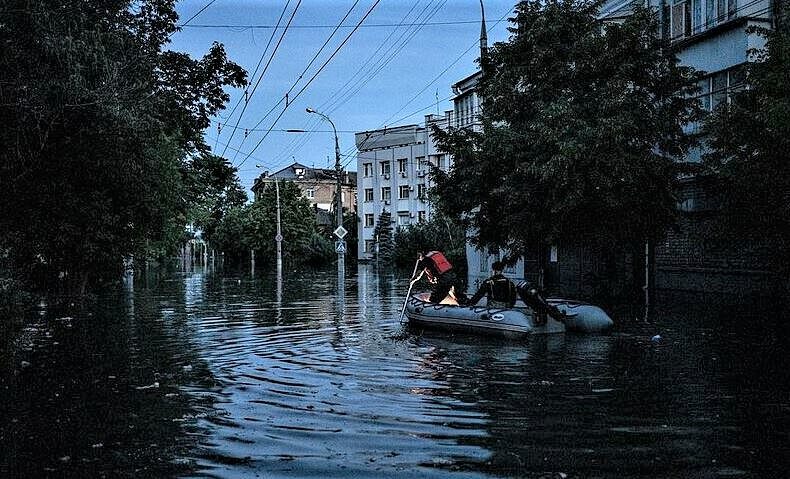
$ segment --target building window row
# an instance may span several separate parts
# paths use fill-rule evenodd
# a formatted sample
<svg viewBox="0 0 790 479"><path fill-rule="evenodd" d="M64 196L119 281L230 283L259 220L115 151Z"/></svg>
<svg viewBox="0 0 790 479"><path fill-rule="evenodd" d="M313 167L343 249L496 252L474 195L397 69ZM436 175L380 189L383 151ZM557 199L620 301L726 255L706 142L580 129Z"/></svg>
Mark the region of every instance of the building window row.
<svg viewBox="0 0 790 479"><path fill-rule="evenodd" d="M400 185L398 188L398 199L406 199L410 198L411 194L410 192L413 191L413 186L407 185ZM382 187L380 190L380 197L382 201L390 201L392 198L392 192L390 187ZM423 183L417 185L417 198L425 201L427 194L427 186ZM364 202L370 202L374 201L374 188L364 188Z"/></svg>
<svg viewBox="0 0 790 479"><path fill-rule="evenodd" d="M436 166L445 171L449 166L449 162L446 155L442 154L429 155L428 159L424 156L415 157L416 169L416 173L418 177L423 177L427 175L431 166ZM402 177L406 177L409 172L408 168L409 162L408 158L397 159L398 171ZM391 160L379 161L379 174L382 176L387 176L391 174ZM363 163L362 167L363 171L363 177L373 177L373 163Z"/></svg>
<svg viewBox="0 0 790 479"><path fill-rule="evenodd" d="M698 34L735 17L739 9L736 0L674 0L669 11L671 31L671 39L675 40ZM753 1L744 6L754 5Z"/></svg>

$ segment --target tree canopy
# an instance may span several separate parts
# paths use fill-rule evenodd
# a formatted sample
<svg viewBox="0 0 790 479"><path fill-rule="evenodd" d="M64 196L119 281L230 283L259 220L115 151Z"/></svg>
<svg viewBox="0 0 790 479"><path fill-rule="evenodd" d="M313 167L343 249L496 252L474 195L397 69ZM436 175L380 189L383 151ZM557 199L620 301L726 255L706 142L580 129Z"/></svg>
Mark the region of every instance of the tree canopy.
<svg viewBox="0 0 790 479"><path fill-rule="evenodd" d="M246 81L245 71L227 59L223 47L215 43L202 59L164 49L176 28L175 0L85 2L81 1L7 0L0 7L0 117L4 125L0 133L0 243L19 275L27 269L43 269L51 276L77 279L83 286L89 277L116 276L123 257L143 253L148 244L170 238L183 229L189 204L184 178L188 157L207 149L201 132L229 98L224 86L242 86Z"/></svg>
<svg viewBox="0 0 790 479"><path fill-rule="evenodd" d="M790 271L790 175L788 156L790 148L790 32L788 1L775 2L777 23L774 30L756 29L767 39L766 48L751 52L754 61L747 65L747 88L739 92L730 92L730 102L723 102L707 120L703 129L710 150L704 158L705 164L714 172L722 208L719 238L771 247L774 268L782 272Z"/></svg>
<svg viewBox="0 0 790 479"><path fill-rule="evenodd" d="M639 6L623 23L604 23L596 18L600 4L570 0L528 1L518 3L507 42L497 43L481 61L482 74L478 87L482 108L479 114L482 132L469 129L433 130L441 148L455 156L455 164L448 174L434 168L435 194L441 209L477 233L471 238L476 245L522 252L532 246L551 242L600 244L635 243L661 236L677 214L674 190L678 160L691 141L683 132L683 125L697 118L698 110L690 96L697 80L693 70L681 66L657 31L657 20L652 12Z"/></svg>

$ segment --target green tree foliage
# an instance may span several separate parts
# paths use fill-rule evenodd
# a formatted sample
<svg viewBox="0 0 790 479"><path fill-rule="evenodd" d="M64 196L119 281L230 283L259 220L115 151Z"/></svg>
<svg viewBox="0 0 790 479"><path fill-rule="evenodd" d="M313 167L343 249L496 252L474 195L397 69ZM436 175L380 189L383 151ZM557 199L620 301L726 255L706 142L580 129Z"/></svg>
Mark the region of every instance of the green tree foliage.
<svg viewBox="0 0 790 479"><path fill-rule="evenodd" d="M186 183L190 207L188 220L203 232L203 236L210 244L214 243L217 229L222 220L232 209L241 207L247 202L247 196L237 175L237 169L226 160L220 157L206 153L201 153L191 160L187 168Z"/></svg>
<svg viewBox="0 0 790 479"><path fill-rule="evenodd" d="M481 64L483 75L478 89L483 106L480 118L484 129L480 134L468 130L434 131L442 149L456 156L454 167L448 174L433 169L439 206L448 216L462 218L464 225L478 232L471 240L478 246L499 248L516 252L547 242L611 244L635 243L662 236L676 215L675 183L676 163L690 141L681 128L698 114L693 101L685 97L695 89L695 74L681 66L657 32L657 20L652 12L640 7L622 24L603 24L595 18L600 4L573 0L531 0L518 3L509 41L496 44Z"/></svg>
<svg viewBox="0 0 790 479"><path fill-rule="evenodd" d="M442 251L455 268L461 272L466 270L465 232L459 223L441 215L434 215L430 221L397 228L394 235L395 248L394 253L395 263L398 268L413 268L418 252L435 250Z"/></svg>
<svg viewBox="0 0 790 479"><path fill-rule="evenodd" d="M753 52L755 62L748 64L747 75L748 88L731 96L731 103L724 102L707 120L702 133L708 135L707 143L711 150L704 158L705 163L713 170L721 196L722 206L719 239L736 242L770 246L774 260L773 265L779 273L790 271L790 164L787 157L790 150L790 22L789 3L785 0L775 2L777 25L773 31L757 30L767 38L766 48Z"/></svg>
<svg viewBox="0 0 790 479"><path fill-rule="evenodd" d="M305 253L309 250L312 236L317 230L315 214L308 200L303 196L300 188L294 182L286 181L280 181L279 188L281 227L281 233L284 238L282 245L284 259L299 262L303 260ZM256 251L256 257L265 262L274 260L276 253L276 246L275 239L277 228L276 216L277 194L273 184L266 188L256 200L246 209L246 223L244 227L243 245Z"/></svg>
<svg viewBox="0 0 790 479"><path fill-rule="evenodd" d="M222 87L245 84L245 72L227 59L221 45L214 44L204 58L198 60L163 49L176 27L177 16L172 0L86 2L82 1L6 0L0 7L0 120L0 247L9 252L17 276L40 270L46 278L66 276L84 288L89 278L117 277L123 256L143 254L147 244L179 237L186 219L185 161L191 153L205 149L201 132L229 97Z"/></svg>
<svg viewBox="0 0 790 479"><path fill-rule="evenodd" d="M387 267L391 265L393 261L394 249L394 240L391 213L385 210L378 216L374 229L374 239L377 241L378 249L374 256L375 263L382 267Z"/></svg>

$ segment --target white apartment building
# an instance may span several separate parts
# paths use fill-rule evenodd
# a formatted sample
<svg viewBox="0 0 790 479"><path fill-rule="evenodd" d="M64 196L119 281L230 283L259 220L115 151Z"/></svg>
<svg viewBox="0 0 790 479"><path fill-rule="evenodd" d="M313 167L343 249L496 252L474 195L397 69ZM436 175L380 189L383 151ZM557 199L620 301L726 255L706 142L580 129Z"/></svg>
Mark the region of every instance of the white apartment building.
<svg viewBox="0 0 790 479"><path fill-rule="evenodd" d="M390 212L395 227L404 227L431 219L432 209L427 197L427 192L430 186L429 164L447 171L452 165L452 158L448 155L438 151L430 133L433 125L445 129L451 120L452 112L447 111L444 116L426 115L424 126L406 125L356 133L355 140L358 151L357 162L357 182L358 214L361 219L358 228L358 260L364 262L373 259L376 240L373 233L379 216L385 210Z"/></svg>

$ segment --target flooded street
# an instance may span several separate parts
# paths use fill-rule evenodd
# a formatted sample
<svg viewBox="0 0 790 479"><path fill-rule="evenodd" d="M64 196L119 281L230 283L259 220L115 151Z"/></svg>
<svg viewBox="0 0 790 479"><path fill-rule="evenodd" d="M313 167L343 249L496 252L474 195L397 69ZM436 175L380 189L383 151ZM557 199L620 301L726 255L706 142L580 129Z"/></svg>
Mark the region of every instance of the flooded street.
<svg viewBox="0 0 790 479"><path fill-rule="evenodd" d="M362 265L348 275L344 298L335 294L336 276L333 270L287 274L280 292L273 277L184 273L137 283L135 289L103 297L94 310L69 317L42 308L39 316L0 346L0 477L481 477L784 478L790 453L790 365L787 314L771 305L719 306L719 298L662 300L654 323L639 321L627 306L612 312L616 331L603 336L565 334L511 341L410 330L398 321L408 278L380 277Z"/></svg>

